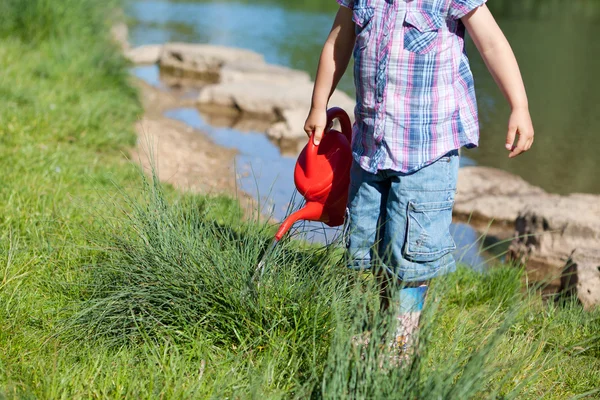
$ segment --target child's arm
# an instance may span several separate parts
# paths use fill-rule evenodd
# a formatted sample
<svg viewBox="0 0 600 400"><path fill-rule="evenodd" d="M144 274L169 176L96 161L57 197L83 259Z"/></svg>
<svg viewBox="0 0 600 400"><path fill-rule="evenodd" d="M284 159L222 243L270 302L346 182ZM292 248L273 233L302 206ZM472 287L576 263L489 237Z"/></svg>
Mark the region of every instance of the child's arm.
<svg viewBox="0 0 600 400"><path fill-rule="evenodd" d="M316 77L312 99L311 109L305 124L304 130L309 136L313 134L315 135L314 143L318 145L322 137L324 129L326 128L326 114L328 101L344 73L350 60L355 42L355 30L354 23L352 19L352 11L348 8L341 6L337 14L331 31L322 51Z"/></svg>
<svg viewBox="0 0 600 400"><path fill-rule="evenodd" d="M513 158L530 149L534 139L534 130L529 112L527 96L517 62L509 44L488 8L484 5L476 9L461 19L462 20L494 79L508 101L512 109L512 113L510 118L506 143L506 147L510 152L509 158ZM514 146L515 136L519 135L518 144Z"/></svg>

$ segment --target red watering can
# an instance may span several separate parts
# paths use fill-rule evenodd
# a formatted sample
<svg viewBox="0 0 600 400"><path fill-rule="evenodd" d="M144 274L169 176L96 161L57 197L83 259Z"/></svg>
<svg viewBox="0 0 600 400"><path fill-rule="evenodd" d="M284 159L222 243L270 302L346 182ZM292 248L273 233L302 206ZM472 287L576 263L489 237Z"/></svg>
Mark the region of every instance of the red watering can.
<svg viewBox="0 0 600 400"><path fill-rule="evenodd" d="M306 200L305 207L292 214L283 222L275 236L274 240L258 265L251 280L251 287L255 290L254 281L263 274L267 260L277 244L298 220L321 221L332 227L344 224L346 205L348 196L352 155L351 147L352 133L352 128L350 119L346 112L340 108L333 108L327 111L327 126L320 144L316 147L313 136L301 153L296 164L294 175L295 184L299 192ZM332 129L333 121L339 119L342 132Z"/></svg>
<svg viewBox="0 0 600 400"><path fill-rule="evenodd" d="M305 207L290 215L282 224L275 236L276 241L280 241L297 220L320 221L331 227L339 226L344 223L345 213L349 187L350 171L352 160L351 142L352 138L352 127L350 119L346 112L340 108L332 108L327 111L327 127L319 146L315 145L313 136L301 153L296 164L294 176L295 184L299 192L306 200ZM332 129L334 119L339 119L342 132Z"/></svg>

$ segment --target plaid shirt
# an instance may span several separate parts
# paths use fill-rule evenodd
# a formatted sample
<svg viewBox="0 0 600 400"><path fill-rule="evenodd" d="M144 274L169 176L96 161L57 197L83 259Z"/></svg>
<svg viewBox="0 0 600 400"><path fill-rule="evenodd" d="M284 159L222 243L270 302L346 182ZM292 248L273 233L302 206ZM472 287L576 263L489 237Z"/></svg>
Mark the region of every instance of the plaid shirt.
<svg viewBox="0 0 600 400"><path fill-rule="evenodd" d="M372 173L387 169L408 173L413 172L433 162L450 151L463 147L477 147L479 139L479 127L473 77L465 50L464 36L465 28L460 18L486 2L481 0L336 0L339 4L353 10L353 17L356 27L356 42L354 50L357 104L355 110L353 156L363 169Z"/></svg>

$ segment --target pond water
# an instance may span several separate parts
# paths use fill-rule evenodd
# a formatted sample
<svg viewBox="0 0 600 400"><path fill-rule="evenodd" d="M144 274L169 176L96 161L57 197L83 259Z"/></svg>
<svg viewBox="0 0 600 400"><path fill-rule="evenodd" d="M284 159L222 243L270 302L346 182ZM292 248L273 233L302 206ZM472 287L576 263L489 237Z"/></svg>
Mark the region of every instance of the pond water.
<svg viewBox="0 0 600 400"><path fill-rule="evenodd" d="M481 147L467 152L467 156L480 165L496 167L515 173L550 192L563 193L579 192L600 193L600 178L598 174L600 146L600 48L600 3L592 0L490 0L489 5L509 40L518 58L527 87L536 131L536 143L531 152L514 160L508 160L504 145L509 109L473 45L468 44L477 87L481 120ZM218 44L252 49L265 55L267 61L305 70L314 75L321 46L329 30L337 6L334 0L255 0L251 1L199 0L194 1L138 0L130 3L129 14L132 18L131 39L134 45L179 41ZM347 73L341 83L341 89L353 93L351 73Z"/></svg>

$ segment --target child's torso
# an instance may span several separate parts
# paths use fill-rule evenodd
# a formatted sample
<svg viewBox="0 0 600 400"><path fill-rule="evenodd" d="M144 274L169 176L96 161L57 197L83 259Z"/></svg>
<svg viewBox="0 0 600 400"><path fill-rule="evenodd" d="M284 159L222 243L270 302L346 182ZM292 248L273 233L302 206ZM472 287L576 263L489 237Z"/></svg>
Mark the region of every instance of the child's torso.
<svg viewBox="0 0 600 400"><path fill-rule="evenodd" d="M363 168L373 172L382 169L392 169L404 172L411 172L433 161L439 156L462 146L475 146L478 141L478 123L472 75L464 48L465 27L459 19L453 17L462 0L354 0L353 17L356 27L356 42L354 50L357 99L354 151Z"/></svg>

